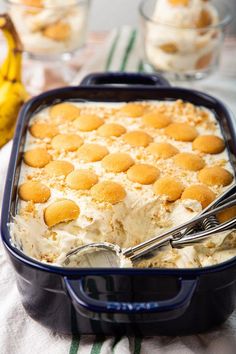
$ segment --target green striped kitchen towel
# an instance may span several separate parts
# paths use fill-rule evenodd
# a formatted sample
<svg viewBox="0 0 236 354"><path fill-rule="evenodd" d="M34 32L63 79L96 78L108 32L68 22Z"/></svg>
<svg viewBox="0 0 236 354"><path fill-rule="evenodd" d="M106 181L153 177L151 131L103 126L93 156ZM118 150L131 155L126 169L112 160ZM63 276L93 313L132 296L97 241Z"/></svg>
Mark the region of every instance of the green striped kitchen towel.
<svg viewBox="0 0 236 354"><path fill-rule="evenodd" d="M117 29L112 30L104 44L99 48L93 58L90 59L83 67L76 76L72 83L76 85L80 83L83 78L88 74L92 72L115 71L142 72L143 70L140 47L140 43L137 30L129 26L124 26Z"/></svg>
<svg viewBox="0 0 236 354"><path fill-rule="evenodd" d="M137 34L137 30L129 27L124 27L119 29L114 30L112 34L109 42L111 46L108 46L108 52L106 52L104 57L105 61L104 70L107 71L138 71L140 66L139 51L139 42Z"/></svg>

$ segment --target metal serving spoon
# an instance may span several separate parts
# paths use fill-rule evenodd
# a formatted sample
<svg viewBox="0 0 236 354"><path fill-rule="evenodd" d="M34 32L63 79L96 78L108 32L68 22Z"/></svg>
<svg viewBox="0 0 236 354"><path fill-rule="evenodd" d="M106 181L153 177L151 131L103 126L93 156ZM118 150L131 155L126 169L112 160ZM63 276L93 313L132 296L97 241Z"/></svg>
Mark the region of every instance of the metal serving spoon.
<svg viewBox="0 0 236 354"><path fill-rule="evenodd" d="M214 234L234 228L236 224L236 218L225 222L220 225L216 218L216 214L235 205L236 205L236 184L234 184L230 187L199 214L191 220L167 231L135 246L123 250L117 245L105 242L101 243L93 243L78 247L67 253L65 259L61 262L65 266L73 266L74 263L77 267L123 267L132 266L133 262L164 245L170 243L173 248L180 248L193 243L199 242Z"/></svg>

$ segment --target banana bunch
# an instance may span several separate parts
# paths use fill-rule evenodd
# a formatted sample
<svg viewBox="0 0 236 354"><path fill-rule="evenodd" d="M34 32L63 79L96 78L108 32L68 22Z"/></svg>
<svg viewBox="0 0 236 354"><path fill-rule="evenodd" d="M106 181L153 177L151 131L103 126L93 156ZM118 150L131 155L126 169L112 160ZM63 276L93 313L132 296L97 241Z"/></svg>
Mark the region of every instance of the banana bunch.
<svg viewBox="0 0 236 354"><path fill-rule="evenodd" d="M10 17L6 14L0 14L0 27L7 42L8 47L6 57L0 69L0 148L11 139L14 133L15 124L17 119L18 113L23 103L27 100L29 96L21 80L22 56L22 47L18 36Z"/></svg>

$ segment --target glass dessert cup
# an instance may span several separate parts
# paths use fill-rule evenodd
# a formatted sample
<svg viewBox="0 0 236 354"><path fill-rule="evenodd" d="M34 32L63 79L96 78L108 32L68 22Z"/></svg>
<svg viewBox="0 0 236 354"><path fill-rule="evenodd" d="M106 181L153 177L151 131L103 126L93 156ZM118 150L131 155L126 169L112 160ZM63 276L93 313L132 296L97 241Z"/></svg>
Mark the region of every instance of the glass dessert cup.
<svg viewBox="0 0 236 354"><path fill-rule="evenodd" d="M143 0L140 6L140 29L142 49L143 65L145 71L150 72L158 72L163 74L171 80L183 80L181 81L203 79L212 73L217 69L223 44L226 28L231 20L230 12L226 2L219 0L214 0L210 2L210 9L212 12L207 13L208 18L199 19L199 24L191 26L185 23L184 27L155 20L154 15L159 0ZM202 26L207 22L211 24L207 26ZM178 11L182 11L180 6Z"/></svg>
<svg viewBox="0 0 236 354"><path fill-rule="evenodd" d="M57 0L5 0L6 2L8 11L14 23L19 35L25 51L30 58L44 60L57 60L70 58L76 52L84 45L86 36L88 15L90 0L71 0L67 1Z"/></svg>

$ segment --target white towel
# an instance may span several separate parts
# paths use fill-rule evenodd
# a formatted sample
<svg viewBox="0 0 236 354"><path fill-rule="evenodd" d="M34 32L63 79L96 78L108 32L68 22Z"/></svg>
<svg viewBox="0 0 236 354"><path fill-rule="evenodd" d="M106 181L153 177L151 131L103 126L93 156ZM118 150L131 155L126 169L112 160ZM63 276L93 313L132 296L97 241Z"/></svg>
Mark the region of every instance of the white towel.
<svg viewBox="0 0 236 354"><path fill-rule="evenodd" d="M187 354L197 353L216 354L234 354L236 350L236 311L224 325L211 332L199 335L176 337L149 337L143 338L135 337L112 337L82 336L63 336L52 332L31 319L22 307L14 279L14 272L6 256L1 243L0 244L0 354L7 354L93 354ZM137 33L127 26L119 30L112 31L106 43L84 67L78 74L74 81L75 84L79 83L84 76L90 72L107 70L114 71L142 71ZM194 88L200 88L218 96L229 104L236 115L236 69L234 65L236 53L235 45L230 45L226 53L221 71L207 80L194 84ZM11 147L11 142L0 151L0 205L2 198L4 181Z"/></svg>

